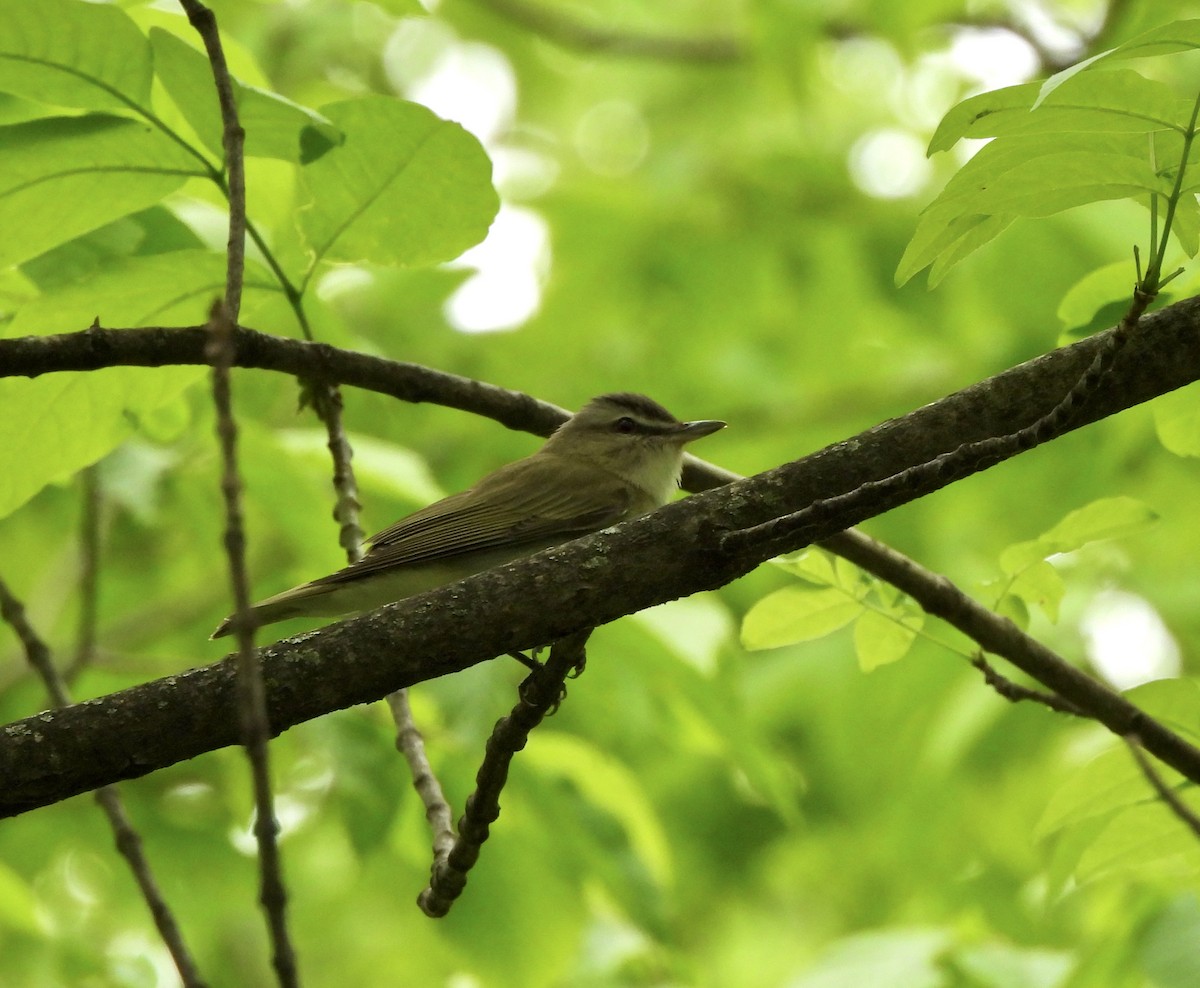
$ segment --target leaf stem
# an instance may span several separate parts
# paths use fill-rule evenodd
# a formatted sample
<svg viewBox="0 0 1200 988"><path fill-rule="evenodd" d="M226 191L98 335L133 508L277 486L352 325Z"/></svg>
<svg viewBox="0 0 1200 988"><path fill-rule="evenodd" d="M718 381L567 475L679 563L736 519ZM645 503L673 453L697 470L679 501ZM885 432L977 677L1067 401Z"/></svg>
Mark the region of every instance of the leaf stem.
<svg viewBox="0 0 1200 988"><path fill-rule="evenodd" d="M1158 197L1152 197L1152 233L1151 242L1153 254L1143 279L1139 284L1141 291L1152 296L1162 287L1161 274L1177 205L1182 195L1190 150L1197 133L1197 121L1200 116L1200 91L1193 103L1191 116L1183 137L1183 145L1173 187L1168 199L1160 237L1155 237L1155 220L1156 212L1153 207Z"/></svg>

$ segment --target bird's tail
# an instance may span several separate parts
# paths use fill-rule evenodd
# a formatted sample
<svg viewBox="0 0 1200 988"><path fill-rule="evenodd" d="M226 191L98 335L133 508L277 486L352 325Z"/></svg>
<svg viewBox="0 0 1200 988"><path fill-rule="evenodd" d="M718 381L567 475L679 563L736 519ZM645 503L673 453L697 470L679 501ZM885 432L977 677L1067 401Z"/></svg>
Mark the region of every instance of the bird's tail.
<svg viewBox="0 0 1200 988"><path fill-rule="evenodd" d="M331 587L309 583L295 587L257 603L249 609L255 628L295 617L322 615L324 610L314 599L330 593ZM211 634L210 639L218 639L234 633L238 630L237 615L233 614L226 617Z"/></svg>

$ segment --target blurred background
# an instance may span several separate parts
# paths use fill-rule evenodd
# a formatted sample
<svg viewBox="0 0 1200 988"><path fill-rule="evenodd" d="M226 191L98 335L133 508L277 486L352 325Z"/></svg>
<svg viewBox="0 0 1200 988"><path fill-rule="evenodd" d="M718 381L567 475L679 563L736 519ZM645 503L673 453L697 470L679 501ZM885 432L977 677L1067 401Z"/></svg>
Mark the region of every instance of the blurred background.
<svg viewBox="0 0 1200 988"><path fill-rule="evenodd" d="M940 116L966 95L1043 77L1147 29L1200 11L1187 2L884 0L578 0L293 0L213 3L240 75L311 108L372 91L414 100L469 129L488 149L503 206L485 241L450 264L421 270L343 265L324 274L307 303L317 339L518 389L572 409L606 390L645 391L683 418L725 418L730 426L694 451L747 475L797 458L1050 349L1078 325L1059 306L1081 278L1116 262L1115 299L1133 283L1131 246L1146 239L1145 212L1130 203L1103 204L1012 227L930 290L923 275L898 288L893 275L920 211L975 148L924 156ZM770 565L726 588L624 619L595 633L585 674L515 763L494 833L451 916L432 922L413 905L429 868L428 836L382 705L339 712L290 731L272 746L294 932L305 982L314 985L574 986L1168 988L1200 983L1198 855L1179 823L1154 806L1126 754L1099 730L992 694L963 659L961 638L930 623L903 660L862 672L849 628L809 643L753 653L740 645L741 618L758 599L796 580ZM1163 449L1150 408L1136 408L868 523L865 529L992 604L1001 552L1100 497L1137 497L1160 516L1155 527L1054 560L1067 588L1058 623L1029 615L1039 639L1121 688L1194 672L1199 634L1195 463ZM65 664L76 647L83 505L97 488L100 531L98 656L74 684L81 699L220 659L227 647L205 639L228 608L212 414L202 372L88 473L46 488L0 525L0 567ZM176 979L91 798L81 797L0 824L0 985L170 986ZM150 857L212 985L270 983L256 884L247 774L240 752L224 749L121 787ZM235 373L254 595L263 596L341 566L323 431L286 377L247 370ZM348 390L344 397L368 532L534 448L540 440L455 411ZM511 706L523 669L501 660L412 691L415 711L453 804L462 806L492 723ZM295 177L289 164L250 161L249 211L283 257L294 250ZM45 707L14 637L0 631L0 714L9 722ZM214 195L188 187L167 204L192 237L218 244L224 216ZM265 332L300 335L286 308L270 300L247 310L243 322ZM187 33L172 5L125 3L133 19ZM1091 784L1129 796L1072 819ZM1137 813L1102 851L1090 843L1124 808ZM82 285L112 255L103 251L69 269ZM1196 709L1180 700L1175 726L1197 728Z"/></svg>

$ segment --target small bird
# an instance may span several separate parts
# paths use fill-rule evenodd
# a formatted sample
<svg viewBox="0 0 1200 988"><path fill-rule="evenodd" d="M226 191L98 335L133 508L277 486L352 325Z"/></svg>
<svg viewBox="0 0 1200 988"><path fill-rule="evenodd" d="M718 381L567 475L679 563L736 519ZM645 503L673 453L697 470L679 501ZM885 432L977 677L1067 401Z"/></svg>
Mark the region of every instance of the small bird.
<svg viewBox="0 0 1200 988"><path fill-rule="evenodd" d="M382 606L613 525L665 505L679 484L684 445L722 429L727 423L715 420L681 422L654 400L639 394L617 393L596 397L564 423L536 453L495 470L469 489L443 499L408 516L369 539L370 549L361 560L333 573L269 597L251 607L257 626L297 617L337 617ZM221 623L211 637L220 638L236 630L234 614Z"/></svg>

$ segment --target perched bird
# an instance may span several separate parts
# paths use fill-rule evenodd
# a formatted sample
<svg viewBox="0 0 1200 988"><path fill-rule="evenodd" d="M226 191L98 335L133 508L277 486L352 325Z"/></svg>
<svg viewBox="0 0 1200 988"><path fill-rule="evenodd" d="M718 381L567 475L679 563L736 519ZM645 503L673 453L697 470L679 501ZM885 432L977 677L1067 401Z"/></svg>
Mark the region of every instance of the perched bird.
<svg viewBox="0 0 1200 988"><path fill-rule="evenodd" d="M650 398L628 392L597 396L561 426L536 453L493 471L468 490L448 497L410 515L369 539L370 548L363 559L331 574L274 595L252 606L255 620L259 626L301 616L335 617L376 608L602 529L665 505L679 484L684 445L724 428L725 422L713 420L681 422ZM222 622L211 638L225 637L236 629L233 614Z"/></svg>

